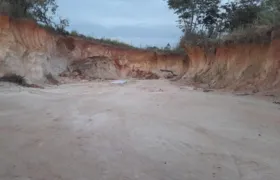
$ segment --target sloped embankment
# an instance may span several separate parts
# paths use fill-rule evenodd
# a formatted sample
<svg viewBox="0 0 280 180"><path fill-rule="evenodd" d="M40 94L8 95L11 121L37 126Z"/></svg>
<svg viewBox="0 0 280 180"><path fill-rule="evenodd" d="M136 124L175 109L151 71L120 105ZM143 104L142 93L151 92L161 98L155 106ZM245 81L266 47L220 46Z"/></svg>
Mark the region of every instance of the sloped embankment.
<svg viewBox="0 0 280 180"><path fill-rule="evenodd" d="M115 46L102 44L96 42L69 36L62 36L49 32L32 21L15 19L5 16L0 16L0 76L11 74L22 76L29 81L33 83L42 83L50 81L50 77L54 77L60 75L80 71L81 74L90 78L96 78L115 79L128 77L143 78L150 78L167 77L171 74L177 76L183 76L187 69L188 63L183 55L171 54L162 54L150 51L134 49L123 48ZM89 67L85 65L90 64Z"/></svg>
<svg viewBox="0 0 280 180"><path fill-rule="evenodd" d="M66 76L73 77L77 76L90 79L98 78L109 79L116 79L129 77L150 79L154 79L163 77L167 78L177 76L192 82L207 84L211 88L223 88L237 90L251 90L255 92L266 90L280 90L280 29L271 30L266 33L269 40L264 43L256 42L244 43L226 43L216 46L201 47L195 46L185 46L187 56L168 53L167 54L144 50L124 48L69 36L62 36L49 32L32 21L15 19L5 16L0 16L0 77L6 76L12 74L24 77L30 83L57 83L53 78L61 75Z"/></svg>
<svg viewBox="0 0 280 180"><path fill-rule="evenodd" d="M210 47L186 46L185 48L190 61L190 67L184 78L193 82L206 84L212 88L223 88L235 90L251 90L255 92L266 90L280 90L280 29L275 29L267 32L267 35L270 40L264 43L234 43L232 42Z"/></svg>

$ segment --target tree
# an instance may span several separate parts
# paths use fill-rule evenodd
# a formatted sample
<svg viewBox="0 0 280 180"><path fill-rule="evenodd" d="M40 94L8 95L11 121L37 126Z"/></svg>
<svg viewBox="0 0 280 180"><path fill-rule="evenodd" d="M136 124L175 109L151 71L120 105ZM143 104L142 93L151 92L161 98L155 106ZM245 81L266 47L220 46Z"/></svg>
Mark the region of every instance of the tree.
<svg viewBox="0 0 280 180"><path fill-rule="evenodd" d="M171 45L168 43L164 48L165 51L170 51L171 49Z"/></svg>
<svg viewBox="0 0 280 180"><path fill-rule="evenodd" d="M258 15L258 23L261 24L276 25L280 25L280 5L279 0L264 0L261 4L261 10Z"/></svg>
<svg viewBox="0 0 280 180"><path fill-rule="evenodd" d="M272 18L280 17L278 14L275 14L277 8L275 8L280 6L279 0L240 0L232 1L223 5L220 0L168 0L168 4L169 8L173 9L179 18L179 27L182 28L185 33L185 36L190 37L194 37L194 35L211 38L215 38L219 37L221 33L228 33L238 28L250 25L256 22L259 17L262 10L262 6L266 6L266 11L263 11L263 15L267 15L267 9L275 16L270 15L271 19ZM278 3L278 6L274 5Z"/></svg>
<svg viewBox="0 0 280 180"><path fill-rule="evenodd" d="M211 34L212 34L219 17L219 8L220 0L167 0L169 8L175 10L175 13L178 14L179 18L179 27L185 32L193 33L194 32L202 31L206 30L207 34L211 36Z"/></svg>
<svg viewBox="0 0 280 180"><path fill-rule="evenodd" d="M261 11L261 5L260 7L261 0L241 0L239 1L231 2L221 6L225 13L223 17L224 17L224 24L225 22L224 30L230 32L240 27L242 27L247 26L252 24L257 20L259 12Z"/></svg>
<svg viewBox="0 0 280 180"><path fill-rule="evenodd" d="M54 28L55 28L57 32L65 34L69 34L70 33L65 30L67 26L68 28L69 24L69 21L66 19L64 19L60 17L59 19L59 23L58 24L54 24Z"/></svg>
<svg viewBox="0 0 280 180"><path fill-rule="evenodd" d="M49 26L56 28L64 28L69 25L68 24L68 20L60 18L60 22L58 24L54 22L54 17L56 14L58 6L56 2L56 0L0 0L1 13L2 11L10 16L17 18L30 18L41 24Z"/></svg>

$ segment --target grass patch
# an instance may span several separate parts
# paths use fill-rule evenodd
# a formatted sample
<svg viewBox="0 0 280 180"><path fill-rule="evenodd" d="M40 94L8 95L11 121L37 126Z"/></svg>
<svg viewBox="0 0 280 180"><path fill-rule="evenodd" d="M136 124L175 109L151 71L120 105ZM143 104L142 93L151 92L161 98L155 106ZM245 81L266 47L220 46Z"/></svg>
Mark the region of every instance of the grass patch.
<svg viewBox="0 0 280 180"><path fill-rule="evenodd" d="M271 34L273 30L273 27L269 26L262 26L250 25L252 26L242 27L237 29L231 33L222 37L221 42L224 43L269 43L271 40Z"/></svg>
<svg viewBox="0 0 280 180"><path fill-rule="evenodd" d="M241 27L237 29L232 32L215 39L213 38L209 38L202 35L192 35L191 37L187 38L188 37L183 37L182 41L183 45L188 46L196 46L201 47L208 51L213 50L217 47L222 46L220 45L239 44L265 44L270 43L273 38L279 38L277 37L273 37L273 31L280 31L280 26L256 25L250 25L242 27Z"/></svg>
<svg viewBox="0 0 280 180"><path fill-rule="evenodd" d="M79 37L87 40L91 40L102 44L111 45L124 48L133 49L145 50L149 51L153 51L158 53L171 54L185 54L185 50L183 48L179 47L167 49L154 46L148 46L141 48L142 47L137 47L127 43L119 41L119 40L107 38L96 38L92 36L88 35L84 35L77 32L78 31L73 30L68 34L75 37Z"/></svg>
<svg viewBox="0 0 280 180"><path fill-rule="evenodd" d="M78 37L88 40L90 40L103 44L112 45L125 48L136 49L141 49L139 48L134 46L120 41L118 40L106 38L96 38L92 36L88 35L85 35L81 34L74 30L75 31L71 31L70 34L71 36Z"/></svg>

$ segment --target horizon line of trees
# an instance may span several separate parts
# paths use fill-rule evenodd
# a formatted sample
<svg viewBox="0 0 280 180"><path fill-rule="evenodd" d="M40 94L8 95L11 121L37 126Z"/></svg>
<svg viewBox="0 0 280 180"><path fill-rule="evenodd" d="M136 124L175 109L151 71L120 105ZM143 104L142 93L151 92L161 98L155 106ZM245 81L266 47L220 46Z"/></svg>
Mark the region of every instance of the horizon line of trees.
<svg viewBox="0 0 280 180"><path fill-rule="evenodd" d="M168 7L173 10L178 16L178 26L184 32L183 40L191 40L198 37L213 39L220 39L223 35L230 34L240 28L245 28L249 26L273 26L280 25L280 0L232 0L226 3L222 3L222 0L163 0L167 1ZM71 34L65 30L69 25L69 21L58 16L57 13L58 6L56 0L0 0L0 13L4 13L16 18L27 18L32 19L46 28L50 28L59 33L66 34ZM165 50L172 50L170 44L166 44Z"/></svg>
<svg viewBox="0 0 280 180"><path fill-rule="evenodd" d="M185 38L189 38L191 39L193 35L199 35L208 38L216 39L221 38L224 34L229 34L240 28L245 28L251 26L273 26L280 25L280 0L232 0L224 3L220 0L165 0L170 8L178 15L178 25L180 29L184 32Z"/></svg>

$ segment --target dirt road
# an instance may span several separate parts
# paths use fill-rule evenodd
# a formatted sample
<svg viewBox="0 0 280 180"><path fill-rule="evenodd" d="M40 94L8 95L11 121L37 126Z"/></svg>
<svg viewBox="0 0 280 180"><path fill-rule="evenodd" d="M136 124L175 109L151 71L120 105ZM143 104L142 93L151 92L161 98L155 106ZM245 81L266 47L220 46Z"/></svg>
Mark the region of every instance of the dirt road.
<svg viewBox="0 0 280 180"><path fill-rule="evenodd" d="M65 85L43 89L29 89L6 85L0 88L0 180L155 180L279 180L280 174L280 106L269 102L249 97L240 97L210 93L197 92L190 89L173 86L169 82L161 80L149 81L131 81L124 85L113 85L109 82L99 82Z"/></svg>

